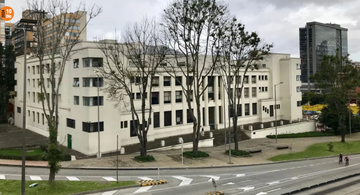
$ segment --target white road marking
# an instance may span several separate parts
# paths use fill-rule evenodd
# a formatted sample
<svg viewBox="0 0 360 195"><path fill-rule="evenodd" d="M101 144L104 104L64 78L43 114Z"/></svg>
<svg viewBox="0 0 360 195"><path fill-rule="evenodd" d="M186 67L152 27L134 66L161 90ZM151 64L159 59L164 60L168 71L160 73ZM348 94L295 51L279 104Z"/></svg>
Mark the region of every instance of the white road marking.
<svg viewBox="0 0 360 195"><path fill-rule="evenodd" d="M291 179L293 180L298 179L300 178L296 177L292 177Z"/></svg>
<svg viewBox="0 0 360 195"><path fill-rule="evenodd" d="M236 183L228 182L230 183L223 184L223 186L228 185L232 185Z"/></svg>
<svg viewBox="0 0 360 195"><path fill-rule="evenodd" d="M133 194L146 192L154 186L144 186L146 187L141 187L133 193Z"/></svg>
<svg viewBox="0 0 360 195"><path fill-rule="evenodd" d="M5 175L0 175L0 179L5 180L5 178L6 180Z"/></svg>
<svg viewBox="0 0 360 195"><path fill-rule="evenodd" d="M180 176L171 176L177 179L178 179L183 181L178 185L181 186L190 185L193 180L193 179Z"/></svg>
<svg viewBox="0 0 360 195"><path fill-rule="evenodd" d="M40 181L43 179L39 176L30 176L30 179L34 181Z"/></svg>
<svg viewBox="0 0 360 195"><path fill-rule="evenodd" d="M266 184L272 185L280 183L280 181L273 181L275 182L270 182Z"/></svg>
<svg viewBox="0 0 360 195"><path fill-rule="evenodd" d="M80 181L77 177L71 176L66 176L66 178L70 181Z"/></svg>
<svg viewBox="0 0 360 195"><path fill-rule="evenodd" d="M211 180L214 179L216 181L220 179L220 177L218 176L204 175L201 177L209 177L211 178L207 181L209 182L213 181Z"/></svg>
<svg viewBox="0 0 360 195"><path fill-rule="evenodd" d="M254 189L256 187L249 186L251 187L245 187L239 188L237 189L242 189L244 192L250 190Z"/></svg>
<svg viewBox="0 0 360 195"><path fill-rule="evenodd" d="M280 188L276 188L278 189L274 189L269 191L257 193L256 195L266 195L266 194L282 189Z"/></svg>
<svg viewBox="0 0 360 195"><path fill-rule="evenodd" d="M111 195L115 194L118 190L113 190L115 191L108 191L101 194L102 195Z"/></svg>
<svg viewBox="0 0 360 195"><path fill-rule="evenodd" d="M102 178L108 181L118 181L112 177L104 177Z"/></svg>
<svg viewBox="0 0 360 195"><path fill-rule="evenodd" d="M245 176L245 174L237 174L236 177L241 177Z"/></svg>
<svg viewBox="0 0 360 195"><path fill-rule="evenodd" d="M238 182L241 183L250 181L252 180L245 180L243 181Z"/></svg>
<svg viewBox="0 0 360 195"><path fill-rule="evenodd" d="M154 180L152 178L146 177L137 177L140 178L142 180Z"/></svg>

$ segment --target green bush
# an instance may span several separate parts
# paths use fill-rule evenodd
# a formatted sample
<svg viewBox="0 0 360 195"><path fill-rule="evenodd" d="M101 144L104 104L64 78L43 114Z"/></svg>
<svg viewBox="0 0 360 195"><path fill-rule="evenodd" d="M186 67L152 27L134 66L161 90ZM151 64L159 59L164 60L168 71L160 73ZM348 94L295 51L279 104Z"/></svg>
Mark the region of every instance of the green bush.
<svg viewBox="0 0 360 195"><path fill-rule="evenodd" d="M198 158L205 157L209 157L209 154L205 152L201 151L198 151L195 155L195 153L192 152L194 151L185 151L187 152L183 152L183 156L190 158Z"/></svg>
<svg viewBox="0 0 360 195"><path fill-rule="evenodd" d="M334 146L331 141L330 143L329 141L328 145L329 151L333 151Z"/></svg>
<svg viewBox="0 0 360 195"><path fill-rule="evenodd" d="M22 160L22 155L14 155L0 154L0 159L18 160ZM40 161L42 160L42 156L40 155L33 155L29 156L25 156L25 159L31 161Z"/></svg>
<svg viewBox="0 0 360 195"><path fill-rule="evenodd" d="M150 162L155 161L155 158L151 155L147 155L145 156L136 156L133 158L137 161L142 162Z"/></svg>
<svg viewBox="0 0 360 195"><path fill-rule="evenodd" d="M323 132L315 131L313 132L306 132L300 133L284 134L279 134L278 133L277 138L281 139L282 138L293 138L310 137L314 137L331 136L335 136L335 134L331 132ZM267 135L266 137L271 139L275 139L276 137L276 135Z"/></svg>
<svg viewBox="0 0 360 195"><path fill-rule="evenodd" d="M63 161L71 161L71 155L67 154L63 154Z"/></svg>
<svg viewBox="0 0 360 195"><path fill-rule="evenodd" d="M40 145L39 147L41 151L46 152L48 149L48 145Z"/></svg>
<svg viewBox="0 0 360 195"><path fill-rule="evenodd" d="M238 150L231 150L231 155L234 156L238 156L249 157L251 156L249 152L248 151ZM228 154L229 152L229 150L226 150L225 154Z"/></svg>

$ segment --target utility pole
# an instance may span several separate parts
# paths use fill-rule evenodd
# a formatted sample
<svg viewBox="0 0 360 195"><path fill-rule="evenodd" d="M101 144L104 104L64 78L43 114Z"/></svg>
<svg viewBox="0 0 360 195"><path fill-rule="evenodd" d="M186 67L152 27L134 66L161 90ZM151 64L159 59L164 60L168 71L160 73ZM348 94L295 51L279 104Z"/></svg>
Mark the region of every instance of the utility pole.
<svg viewBox="0 0 360 195"><path fill-rule="evenodd" d="M283 82L281 82L279 83L274 85L274 94L275 98L274 96L275 103L274 107L275 115L275 128L276 140L276 144L278 143L277 134L277 99L276 101L277 97L277 93L276 89L277 85L283 84Z"/></svg>

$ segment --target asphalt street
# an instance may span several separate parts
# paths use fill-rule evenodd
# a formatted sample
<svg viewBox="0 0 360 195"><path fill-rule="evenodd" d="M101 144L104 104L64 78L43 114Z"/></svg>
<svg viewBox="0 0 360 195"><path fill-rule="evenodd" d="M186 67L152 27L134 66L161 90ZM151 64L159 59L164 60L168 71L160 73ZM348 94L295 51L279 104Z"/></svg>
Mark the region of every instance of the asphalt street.
<svg viewBox="0 0 360 195"><path fill-rule="evenodd" d="M339 165L337 158L329 158L282 163L248 166L220 168L192 169L180 169L140 170L119 170L119 180L136 180L163 179L167 180L168 184L145 187L141 187L110 191L106 193L98 193L95 195L117 195L136 194L151 195L155 194L160 195L179 195L183 194L192 195L204 194L206 192L216 190L213 186L212 179L216 182L217 190L223 190L225 194L240 195L262 195L269 194L277 195L315 184L360 172L360 155L350 156L350 166ZM56 180L89 181L116 181L116 170L95 170L73 169L62 169L57 176ZM20 179L21 167L0 166L0 179ZM26 168L27 180L47 180L48 174L48 170L44 168Z"/></svg>

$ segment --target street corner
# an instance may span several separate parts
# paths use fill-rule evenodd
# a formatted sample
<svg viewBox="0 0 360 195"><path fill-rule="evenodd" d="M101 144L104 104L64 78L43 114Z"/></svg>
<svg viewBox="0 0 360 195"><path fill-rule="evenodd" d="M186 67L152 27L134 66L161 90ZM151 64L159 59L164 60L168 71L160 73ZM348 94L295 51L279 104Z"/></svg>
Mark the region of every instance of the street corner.
<svg viewBox="0 0 360 195"><path fill-rule="evenodd" d="M141 180L136 182L139 184L141 185L139 186L147 186L158 185L165 184L168 182L165 180Z"/></svg>
<svg viewBox="0 0 360 195"><path fill-rule="evenodd" d="M211 192L207 192L203 195L224 195L224 192L222 191L215 191Z"/></svg>

